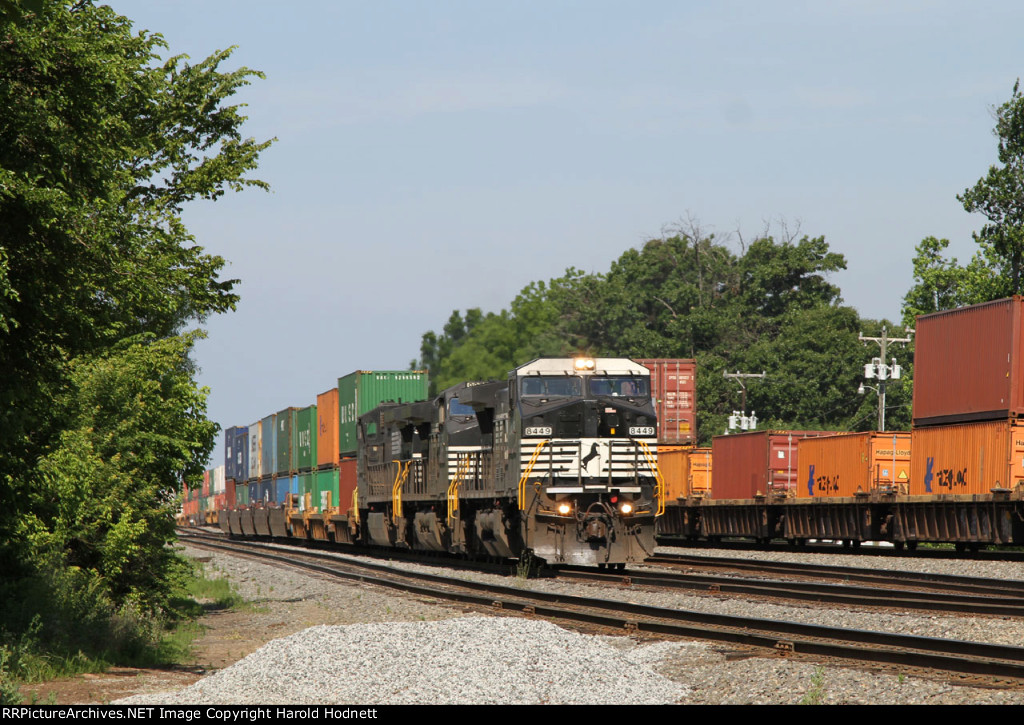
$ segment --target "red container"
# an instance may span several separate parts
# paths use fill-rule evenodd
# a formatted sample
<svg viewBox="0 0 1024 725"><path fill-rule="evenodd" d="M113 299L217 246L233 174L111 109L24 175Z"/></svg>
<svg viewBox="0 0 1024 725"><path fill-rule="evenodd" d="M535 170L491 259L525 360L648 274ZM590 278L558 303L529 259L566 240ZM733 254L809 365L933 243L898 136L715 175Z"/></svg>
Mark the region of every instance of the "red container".
<svg viewBox="0 0 1024 725"><path fill-rule="evenodd" d="M338 389L335 387L317 396L316 414L317 418L317 467L332 466L337 465L339 458L339 406Z"/></svg>
<svg viewBox="0 0 1024 725"><path fill-rule="evenodd" d="M696 362L692 359L640 359L635 361L651 370L651 392L658 420L658 443L671 444L692 444L696 439Z"/></svg>
<svg viewBox="0 0 1024 725"><path fill-rule="evenodd" d="M357 485L357 458L347 458L341 460L339 466L339 502L336 504L342 513L347 513L351 507L353 493L356 489Z"/></svg>
<svg viewBox="0 0 1024 725"><path fill-rule="evenodd" d="M1023 296L1014 297L919 317L916 324L913 407L913 427L1024 417L1024 387L1021 383L1024 360L1024 337L1021 333Z"/></svg>
<svg viewBox="0 0 1024 725"><path fill-rule="evenodd" d="M1024 482L1024 423L1004 420L916 428L911 432L913 452L911 467L910 495L950 494L955 495L990 495L994 489L1013 489Z"/></svg>
<svg viewBox="0 0 1024 725"><path fill-rule="evenodd" d="M798 442L804 438L834 435L835 431L756 431L744 433L713 437L712 456L714 464L714 475L712 481L712 499L750 499L757 495L794 495L798 482Z"/></svg>

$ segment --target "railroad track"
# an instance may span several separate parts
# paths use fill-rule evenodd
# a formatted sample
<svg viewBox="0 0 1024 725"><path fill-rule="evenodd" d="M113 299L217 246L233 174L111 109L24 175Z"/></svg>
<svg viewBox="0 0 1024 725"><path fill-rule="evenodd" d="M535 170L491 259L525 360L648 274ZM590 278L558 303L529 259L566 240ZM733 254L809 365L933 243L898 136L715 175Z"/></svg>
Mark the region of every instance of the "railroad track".
<svg viewBox="0 0 1024 725"><path fill-rule="evenodd" d="M870 569L797 562L785 562L661 553L649 558L646 563L687 569L724 570L830 580L846 584L851 583L875 584L890 590L900 589L933 592L945 592L1011 599L1024 599L1024 581L985 578L893 570Z"/></svg>
<svg viewBox="0 0 1024 725"><path fill-rule="evenodd" d="M521 613L561 621L658 636L723 642L777 655L835 659L862 665L883 665L926 674L942 673L972 680L972 684L1024 687L1024 648L964 641L846 629L816 625L668 609L605 599L549 593L514 586L475 582L434 574L398 570L384 564L366 563L299 550L287 551L258 544L186 538L192 545L253 557L273 564L298 568L328 576L377 585L430 598L454 601L491 610Z"/></svg>

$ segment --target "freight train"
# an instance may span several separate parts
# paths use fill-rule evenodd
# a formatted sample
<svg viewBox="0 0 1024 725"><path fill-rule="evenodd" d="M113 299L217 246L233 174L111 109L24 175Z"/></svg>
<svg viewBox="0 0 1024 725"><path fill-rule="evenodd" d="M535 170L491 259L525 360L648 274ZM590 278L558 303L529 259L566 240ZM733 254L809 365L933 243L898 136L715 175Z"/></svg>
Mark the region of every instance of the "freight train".
<svg viewBox="0 0 1024 725"><path fill-rule="evenodd" d="M233 509L220 523L231 533L286 535L490 556L518 556L529 550L550 561L615 565L641 560L656 539L665 543L740 538L764 543L781 538L797 545L812 539L891 543L896 549L913 549L920 543L954 543L958 549L1024 544L1024 297L1016 297L917 318L913 431L846 434L826 431L761 431L714 437L712 448L695 448L695 363L691 360L538 360L518 368L502 383L463 384L426 403L386 405L358 419L358 449L327 468L343 483L313 502L293 476L290 499L249 480L250 499L234 505L185 502L193 520L217 517L216 509ZM357 439L352 411L350 441Z"/></svg>
<svg viewBox="0 0 1024 725"><path fill-rule="evenodd" d="M331 402L331 391L318 397L317 427L302 423L305 409L289 408L252 425L227 431L225 493L186 498L184 513L192 521L214 519L228 534L319 539L352 544L499 559L533 557L552 565L573 564L618 568L643 560L654 551L655 517L663 512L664 492L656 461L657 421L650 393L650 371L627 358L540 358L513 370L505 381L464 382L426 400L426 376L415 372L359 372L341 379ZM248 479L241 479L243 451L249 450ZM310 455L320 440L325 455Z"/></svg>

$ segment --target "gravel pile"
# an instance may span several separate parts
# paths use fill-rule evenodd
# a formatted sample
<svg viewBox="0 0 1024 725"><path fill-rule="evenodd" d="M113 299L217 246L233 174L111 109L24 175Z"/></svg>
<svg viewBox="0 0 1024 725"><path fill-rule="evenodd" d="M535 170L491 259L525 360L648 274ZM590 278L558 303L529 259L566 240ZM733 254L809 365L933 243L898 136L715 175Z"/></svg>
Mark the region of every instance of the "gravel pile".
<svg viewBox="0 0 1024 725"><path fill-rule="evenodd" d="M315 627L274 641L255 653L180 692L138 696L120 702L138 704L299 704L520 703L850 704L1024 704L1023 691L974 688L897 673L881 674L832 665L824 667L795 658L757 657L716 644L637 641L628 637L596 637L573 633L548 623L521 618L467 616L457 608L420 598L405 598L362 585L338 583L215 554L208 566L233 580L244 595L294 627L281 633L297 632L296 606L312 602L331 613L333 623L350 626ZM602 588L600 595L662 606L721 612L736 611L761 617L1015 644L1024 644L1024 625L1009 619L931 616L927 613L858 611L814 605L780 605L751 600L643 592L633 589ZM1023 564L816 556L813 561L868 568L927 570L990 577L1022 578ZM583 585L540 581L527 586L580 594ZM766 555L807 561L807 555L782 553ZM737 556L736 552L706 550L708 556ZM471 573L466 578L497 579ZM750 558L766 558L764 552L754 552Z"/></svg>
<svg viewBox="0 0 1024 725"><path fill-rule="evenodd" d="M614 647L604 638L583 636L546 622L507 618L473 617L431 622L388 623L314 627L272 642L232 666L173 695L139 696L118 704L330 704L335 703L424 704L659 704L678 702L688 694L688 688L652 671L650 661L660 662L665 652L680 645L660 644L652 656L645 647L625 649Z"/></svg>

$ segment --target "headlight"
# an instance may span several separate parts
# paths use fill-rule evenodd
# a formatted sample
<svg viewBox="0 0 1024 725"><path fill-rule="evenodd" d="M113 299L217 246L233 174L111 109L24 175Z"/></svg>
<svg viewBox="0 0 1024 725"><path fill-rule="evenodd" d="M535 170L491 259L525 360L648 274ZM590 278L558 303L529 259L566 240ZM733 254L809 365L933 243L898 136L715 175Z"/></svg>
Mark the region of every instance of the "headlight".
<svg viewBox="0 0 1024 725"><path fill-rule="evenodd" d="M558 505L558 511L560 515L566 516L570 514L572 510L571 504L563 502Z"/></svg>
<svg viewBox="0 0 1024 725"><path fill-rule="evenodd" d="M574 358L574 368L578 371L593 371L595 368L595 362L593 358Z"/></svg>
<svg viewBox="0 0 1024 725"><path fill-rule="evenodd" d="M620 506L619 510L621 514L626 515L630 515L633 511L633 505L629 502L623 502Z"/></svg>

